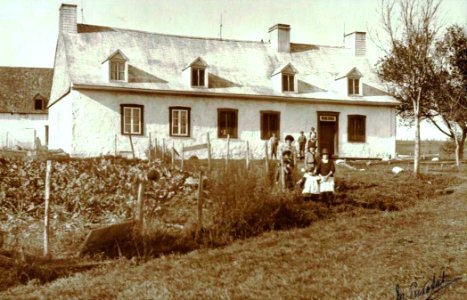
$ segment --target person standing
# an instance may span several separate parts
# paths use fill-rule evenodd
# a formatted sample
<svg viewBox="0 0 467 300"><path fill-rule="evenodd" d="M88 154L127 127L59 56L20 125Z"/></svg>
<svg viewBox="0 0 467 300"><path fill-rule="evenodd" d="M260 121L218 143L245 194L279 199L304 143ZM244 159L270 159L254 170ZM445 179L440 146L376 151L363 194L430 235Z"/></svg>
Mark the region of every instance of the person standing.
<svg viewBox="0 0 467 300"><path fill-rule="evenodd" d="M286 151L291 151L290 158L292 166L293 167L297 166L296 165L296 161L297 155L296 147L293 145L294 139L295 138L291 135L286 135L285 140L285 144L283 144L280 150L280 154L282 158L282 154Z"/></svg>
<svg viewBox="0 0 467 300"><path fill-rule="evenodd" d="M299 155L300 159L303 159L305 155L305 151L306 141L307 141L306 136L305 136L303 131L301 131L297 141L298 141L299 147Z"/></svg>
<svg viewBox="0 0 467 300"><path fill-rule="evenodd" d="M316 148L317 146L317 134L314 127L311 127L311 130L309 134L309 147L312 146Z"/></svg>
<svg viewBox="0 0 467 300"><path fill-rule="evenodd" d="M272 135L270 139L271 157L271 159L277 159L277 152L279 143L279 139L277 138L275 133L272 133Z"/></svg>
<svg viewBox="0 0 467 300"><path fill-rule="evenodd" d="M310 168L313 172L317 170L316 169L318 163L320 159L317 155L316 150L316 148L312 146L309 146L305 155L305 160L304 165L305 163L305 169Z"/></svg>
<svg viewBox="0 0 467 300"><path fill-rule="evenodd" d="M335 167L334 162L330 159L328 149L324 148L321 154L321 159L318 163L316 171L317 175L320 176L320 191L321 199L326 202L326 203L329 208L330 203L333 199L334 193L334 181Z"/></svg>

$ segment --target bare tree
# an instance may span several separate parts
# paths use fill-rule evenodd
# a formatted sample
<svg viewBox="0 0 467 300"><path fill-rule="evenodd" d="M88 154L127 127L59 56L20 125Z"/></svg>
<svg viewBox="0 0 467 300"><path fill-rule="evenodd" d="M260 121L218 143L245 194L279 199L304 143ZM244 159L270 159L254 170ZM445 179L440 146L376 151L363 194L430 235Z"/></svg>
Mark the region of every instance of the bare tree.
<svg viewBox="0 0 467 300"><path fill-rule="evenodd" d="M464 146L467 134L467 36L465 30L459 26L453 25L448 28L443 38L436 43L435 62L433 73L435 78L433 85L433 92L431 109L426 116L439 130L453 140L456 145L455 155L456 163L459 169L463 154ZM440 126L439 122L445 126Z"/></svg>
<svg viewBox="0 0 467 300"><path fill-rule="evenodd" d="M417 177L419 173L420 149L420 121L430 108L432 74L433 66L433 57L435 41L435 37L439 28L436 19L441 0L383 0L381 9L382 27L389 41L389 51L378 63L378 72L382 80L390 84L392 94L402 103L398 108L400 115L405 118L413 118L415 123L414 173Z"/></svg>

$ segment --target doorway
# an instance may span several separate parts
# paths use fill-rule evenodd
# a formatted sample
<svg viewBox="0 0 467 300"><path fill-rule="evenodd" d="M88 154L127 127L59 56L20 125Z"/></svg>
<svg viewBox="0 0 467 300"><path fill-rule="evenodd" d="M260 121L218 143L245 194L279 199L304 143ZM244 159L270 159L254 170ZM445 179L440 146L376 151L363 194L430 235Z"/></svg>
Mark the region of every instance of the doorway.
<svg viewBox="0 0 467 300"><path fill-rule="evenodd" d="M318 112L318 147L320 154L323 149L327 149L331 157L338 154L338 122L339 112Z"/></svg>

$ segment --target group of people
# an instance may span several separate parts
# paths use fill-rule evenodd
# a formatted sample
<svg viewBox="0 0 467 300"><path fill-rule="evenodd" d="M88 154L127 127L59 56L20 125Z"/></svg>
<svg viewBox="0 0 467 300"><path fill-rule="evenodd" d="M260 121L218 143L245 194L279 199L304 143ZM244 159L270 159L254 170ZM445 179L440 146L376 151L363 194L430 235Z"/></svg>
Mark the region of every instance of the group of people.
<svg viewBox="0 0 467 300"><path fill-rule="evenodd" d="M327 149L323 148L320 154L317 150L317 134L312 126L308 140L303 131L297 139L298 145L298 149L293 143L295 139L292 135L285 136L285 143L279 147L279 142L274 134L271 138L271 157L278 159L277 152L279 152L279 166L283 166L284 174L285 187L289 189L294 189L295 185L299 185L301 187L304 200L317 200L320 198L328 204L332 201L334 190L334 182L335 166ZM297 182L294 181L294 171L297 165L297 159L303 160L303 177ZM278 172L276 178L278 182L280 173ZM277 140L277 145L273 144Z"/></svg>

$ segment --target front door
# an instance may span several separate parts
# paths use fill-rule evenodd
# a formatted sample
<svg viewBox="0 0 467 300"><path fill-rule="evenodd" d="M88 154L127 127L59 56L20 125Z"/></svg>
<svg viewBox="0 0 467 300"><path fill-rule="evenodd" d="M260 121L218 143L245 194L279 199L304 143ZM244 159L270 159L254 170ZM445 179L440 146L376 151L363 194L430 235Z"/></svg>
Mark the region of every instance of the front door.
<svg viewBox="0 0 467 300"><path fill-rule="evenodd" d="M334 154L338 154L338 148L337 150L338 142L338 113L334 112L318 112L318 147L320 154L325 147L329 153L331 158Z"/></svg>

